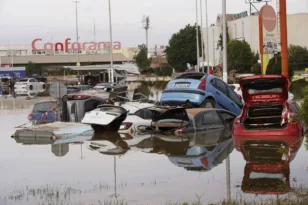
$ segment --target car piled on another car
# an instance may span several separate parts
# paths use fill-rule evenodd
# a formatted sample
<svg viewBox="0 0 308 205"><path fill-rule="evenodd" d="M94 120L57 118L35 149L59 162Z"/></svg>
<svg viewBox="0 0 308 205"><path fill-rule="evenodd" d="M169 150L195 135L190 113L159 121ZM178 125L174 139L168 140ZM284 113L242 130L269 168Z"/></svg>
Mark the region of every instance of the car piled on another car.
<svg viewBox="0 0 308 205"><path fill-rule="evenodd" d="M164 89L160 102L161 100L162 105L181 105L188 104L194 107L213 108L218 108L228 110L238 115L241 113L242 106L241 98L224 82L215 76L204 73L192 72L188 72L190 73L185 73L169 82L165 90Z"/></svg>

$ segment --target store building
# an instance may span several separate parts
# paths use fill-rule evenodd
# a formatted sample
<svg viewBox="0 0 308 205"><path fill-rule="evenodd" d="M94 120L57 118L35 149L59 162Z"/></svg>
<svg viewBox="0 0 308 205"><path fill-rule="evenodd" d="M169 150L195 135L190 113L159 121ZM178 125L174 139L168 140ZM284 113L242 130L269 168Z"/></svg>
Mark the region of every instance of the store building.
<svg viewBox="0 0 308 205"><path fill-rule="evenodd" d="M247 12L243 12L238 14L227 14L226 18L227 20L228 29L230 40L238 39L239 40L245 40L249 44L254 52L259 52L259 13L253 13L249 16ZM291 14L287 16L288 38L288 42L290 46L290 44L299 45L304 47L308 47L308 42L307 38L308 34L308 29L307 25L308 19L308 13L299 13L297 14ZM222 16L218 14L215 24L211 24L209 28L203 28L204 35L204 39L205 47L208 45L209 49L209 65L217 65L222 63L222 54L221 50L218 45L219 36L222 32ZM209 43L207 44L206 32L208 29L208 35ZM208 49L205 48L205 53ZM207 59L204 60L207 62Z"/></svg>

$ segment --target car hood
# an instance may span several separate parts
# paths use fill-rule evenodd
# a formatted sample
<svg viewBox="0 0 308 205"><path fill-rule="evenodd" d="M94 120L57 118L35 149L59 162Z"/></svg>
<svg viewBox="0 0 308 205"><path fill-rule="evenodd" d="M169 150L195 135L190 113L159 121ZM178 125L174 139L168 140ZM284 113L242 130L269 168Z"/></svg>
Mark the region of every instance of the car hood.
<svg viewBox="0 0 308 205"><path fill-rule="evenodd" d="M240 80L240 84L243 94L243 98L246 103L249 102L271 101L284 101L288 99L288 81L286 77L278 75L259 75L257 76L253 76L244 78Z"/></svg>

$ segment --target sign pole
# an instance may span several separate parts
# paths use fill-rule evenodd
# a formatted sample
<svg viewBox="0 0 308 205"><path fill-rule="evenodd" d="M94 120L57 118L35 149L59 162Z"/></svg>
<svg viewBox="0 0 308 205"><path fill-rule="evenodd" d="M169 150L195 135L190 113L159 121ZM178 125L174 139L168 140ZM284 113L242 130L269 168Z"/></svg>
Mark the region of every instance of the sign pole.
<svg viewBox="0 0 308 205"><path fill-rule="evenodd" d="M280 2L280 24L281 42L281 52L282 70L282 75L289 79L288 64L288 45L287 26L287 19L286 15L287 11L286 6L286 0L279 0ZM290 83L289 81L289 85L290 87Z"/></svg>
<svg viewBox="0 0 308 205"><path fill-rule="evenodd" d="M222 0L222 12L223 34L223 81L226 83L228 83L227 63L227 31L226 10L226 0Z"/></svg>

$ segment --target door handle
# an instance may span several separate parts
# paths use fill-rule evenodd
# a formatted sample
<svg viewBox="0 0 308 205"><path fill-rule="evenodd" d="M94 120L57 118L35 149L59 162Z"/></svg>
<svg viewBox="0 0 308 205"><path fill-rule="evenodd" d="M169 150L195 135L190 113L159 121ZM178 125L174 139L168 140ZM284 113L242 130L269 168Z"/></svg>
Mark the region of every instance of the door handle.
<svg viewBox="0 0 308 205"><path fill-rule="evenodd" d="M220 95L221 94L217 91L216 90L216 94Z"/></svg>
<svg viewBox="0 0 308 205"><path fill-rule="evenodd" d="M231 105L235 106L234 103L231 103Z"/></svg>

